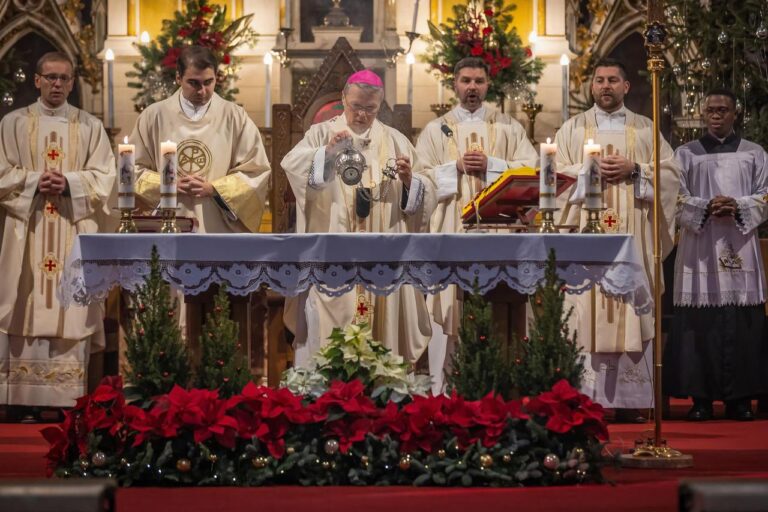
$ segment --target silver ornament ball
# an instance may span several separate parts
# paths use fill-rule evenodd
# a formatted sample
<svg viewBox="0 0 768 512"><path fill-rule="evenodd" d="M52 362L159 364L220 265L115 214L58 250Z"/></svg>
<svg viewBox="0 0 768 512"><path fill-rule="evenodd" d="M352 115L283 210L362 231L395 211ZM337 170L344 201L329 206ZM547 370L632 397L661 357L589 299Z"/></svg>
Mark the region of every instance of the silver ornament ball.
<svg viewBox="0 0 768 512"><path fill-rule="evenodd" d="M673 66L672 70L675 75L680 75L682 72L682 70L681 66L677 65L676 65L674 66Z"/></svg>
<svg viewBox="0 0 768 512"><path fill-rule="evenodd" d="M724 32L726 31L721 31L717 37L717 41L721 44L725 45L728 41L728 35Z"/></svg>
<svg viewBox="0 0 768 512"><path fill-rule="evenodd" d="M105 453L100 451L98 451L93 454L91 461L95 467L101 467L105 465L107 460L107 457Z"/></svg>
<svg viewBox="0 0 768 512"><path fill-rule="evenodd" d="M325 442L324 449L325 453L329 455L333 455L337 453L339 449L339 442L335 439L329 439Z"/></svg>
<svg viewBox="0 0 768 512"><path fill-rule="evenodd" d="M559 457L554 454L549 454L544 457L543 464L545 468L549 470L553 470L557 468L560 462Z"/></svg>
<svg viewBox="0 0 768 512"><path fill-rule="evenodd" d="M756 30L756 37L761 40L764 40L768 38L768 28L762 21Z"/></svg>
<svg viewBox="0 0 768 512"><path fill-rule="evenodd" d="M23 83L26 79L26 75L23 70L22 68L18 68L15 72L13 76L14 80L18 83Z"/></svg>
<svg viewBox="0 0 768 512"><path fill-rule="evenodd" d="M14 99L12 95L8 92L5 92L2 97L2 101L3 105L10 107L14 104Z"/></svg>
<svg viewBox="0 0 768 512"><path fill-rule="evenodd" d="M663 108L663 113L666 114L670 114L671 112L671 106L669 105L665 105Z"/></svg>
<svg viewBox="0 0 768 512"><path fill-rule="evenodd" d="M705 71L710 69L712 65L711 61L708 59L706 58L702 60L701 65L702 69L705 70Z"/></svg>

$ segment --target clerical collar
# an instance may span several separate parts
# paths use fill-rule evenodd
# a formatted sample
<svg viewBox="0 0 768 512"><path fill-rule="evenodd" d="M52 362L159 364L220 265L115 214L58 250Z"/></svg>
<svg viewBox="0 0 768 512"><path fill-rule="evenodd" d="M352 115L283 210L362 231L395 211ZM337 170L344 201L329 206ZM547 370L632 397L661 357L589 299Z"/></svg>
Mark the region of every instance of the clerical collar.
<svg viewBox="0 0 768 512"><path fill-rule="evenodd" d="M57 117L66 117L67 112L68 108L68 104L66 101L61 105L57 107L49 107L43 102L42 98L38 98L38 102L39 108L41 113L46 116Z"/></svg>
<svg viewBox="0 0 768 512"><path fill-rule="evenodd" d="M728 153L737 151L740 144L741 138L733 132L723 139L720 139L708 132L698 140L700 142L708 154L717 153Z"/></svg>
<svg viewBox="0 0 768 512"><path fill-rule="evenodd" d="M459 123L466 122L485 121L486 109L485 105L483 105L473 112L471 112L467 109L459 105L454 110L454 115Z"/></svg>
<svg viewBox="0 0 768 512"><path fill-rule="evenodd" d="M205 104L200 106L196 106L184 97L183 94L179 94L180 100L180 105L184 113L187 117L193 121L198 121L204 116L208 109L211 103L211 99Z"/></svg>
<svg viewBox="0 0 768 512"><path fill-rule="evenodd" d="M626 123L627 111L626 107L623 104L619 109L613 112L609 113L595 106L595 114L597 126L599 130L614 130L616 129L623 130Z"/></svg>

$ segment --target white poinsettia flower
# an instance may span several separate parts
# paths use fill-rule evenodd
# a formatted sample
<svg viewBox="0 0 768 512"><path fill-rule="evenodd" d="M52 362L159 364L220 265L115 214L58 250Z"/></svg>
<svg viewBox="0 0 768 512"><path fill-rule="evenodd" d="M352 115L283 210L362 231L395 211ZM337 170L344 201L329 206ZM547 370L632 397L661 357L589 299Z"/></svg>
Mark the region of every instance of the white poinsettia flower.
<svg viewBox="0 0 768 512"><path fill-rule="evenodd" d="M364 341L366 342L372 339L372 334L371 327L366 323L359 325L355 324L351 324L346 327L344 333L344 341L348 342L353 340L358 341Z"/></svg>
<svg viewBox="0 0 768 512"><path fill-rule="evenodd" d="M283 373L281 380L280 387L288 388L294 395L310 396L317 398L327 391L328 387L327 382L323 376L314 370L302 368L290 368Z"/></svg>

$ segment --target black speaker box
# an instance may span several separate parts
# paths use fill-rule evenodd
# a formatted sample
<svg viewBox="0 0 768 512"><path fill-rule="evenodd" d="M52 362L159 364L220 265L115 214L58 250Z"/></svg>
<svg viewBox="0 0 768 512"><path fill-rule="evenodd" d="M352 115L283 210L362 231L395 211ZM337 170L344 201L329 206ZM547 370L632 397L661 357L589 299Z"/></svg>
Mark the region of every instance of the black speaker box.
<svg viewBox="0 0 768 512"><path fill-rule="evenodd" d="M768 512L768 480L683 480L679 488L679 512Z"/></svg>

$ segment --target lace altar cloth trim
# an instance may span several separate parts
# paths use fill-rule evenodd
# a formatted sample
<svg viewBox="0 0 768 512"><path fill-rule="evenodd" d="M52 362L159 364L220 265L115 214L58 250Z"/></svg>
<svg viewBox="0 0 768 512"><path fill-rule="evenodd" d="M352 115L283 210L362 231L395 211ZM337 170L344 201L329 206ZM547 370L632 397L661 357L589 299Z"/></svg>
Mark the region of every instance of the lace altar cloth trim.
<svg viewBox="0 0 768 512"><path fill-rule="evenodd" d="M213 283L225 283L230 294L245 295L266 286L285 296L294 296L314 285L322 294L341 296L359 284L376 294L387 295L403 285L411 285L426 293L436 293L452 284L470 292L476 287L483 294L503 282L520 293L531 294L544 278L544 267L549 250L554 248L558 262L558 272L569 293L581 294L599 283L604 294L628 303L639 313L650 313L654 306L647 277L630 235L544 234L330 234L95 234L78 236L61 278L58 294L62 304L85 304L105 298L111 288L119 286L132 291L142 284L149 271L150 252L153 245L158 247L163 278L186 294L194 295L204 291Z"/></svg>

